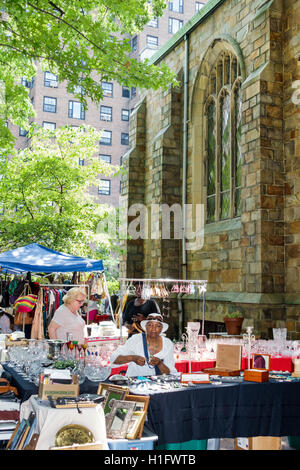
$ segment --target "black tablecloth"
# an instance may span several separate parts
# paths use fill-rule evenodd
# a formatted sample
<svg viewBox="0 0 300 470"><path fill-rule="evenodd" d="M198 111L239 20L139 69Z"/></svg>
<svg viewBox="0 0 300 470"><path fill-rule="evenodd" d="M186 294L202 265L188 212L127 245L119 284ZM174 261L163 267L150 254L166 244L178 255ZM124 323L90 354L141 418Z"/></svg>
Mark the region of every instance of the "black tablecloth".
<svg viewBox="0 0 300 470"><path fill-rule="evenodd" d="M2 364L4 369L10 376L11 385L16 387L19 393L18 397L21 401L21 402L25 401L29 399L31 395L38 395L38 387L34 383L24 379L15 369L10 367L6 364ZM98 387L98 383L92 382L86 378L85 381L80 387L80 393L97 393Z"/></svg>
<svg viewBox="0 0 300 470"><path fill-rule="evenodd" d="M271 380L265 383L257 383L245 382L219 385L211 384L201 384L181 390L168 391L157 393L151 393L147 416L147 425L153 433L159 436L158 444L177 443L192 440L215 438L226 438L260 436L300 436L300 382L276 382ZM32 383L24 380L15 370L4 364L4 368L12 375L12 385L17 387L21 401L25 401L32 395L38 393L38 387ZM80 393L97 393L98 383L92 382L87 379L80 387Z"/></svg>
<svg viewBox="0 0 300 470"><path fill-rule="evenodd" d="M202 384L195 387L173 392L151 394L148 411L148 427L159 436L159 444L185 442L183 441L213 438L226 438L260 436L285 436L300 435L300 382L279 383L271 382L264 383L253 383L247 382L217 385L209 384Z"/></svg>

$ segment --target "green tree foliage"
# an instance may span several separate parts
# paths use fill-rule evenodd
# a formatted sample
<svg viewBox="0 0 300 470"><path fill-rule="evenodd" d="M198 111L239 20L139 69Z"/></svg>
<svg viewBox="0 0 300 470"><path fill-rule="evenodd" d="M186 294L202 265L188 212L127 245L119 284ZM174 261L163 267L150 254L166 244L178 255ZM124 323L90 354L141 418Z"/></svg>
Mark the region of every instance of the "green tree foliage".
<svg viewBox="0 0 300 470"><path fill-rule="evenodd" d="M88 126L82 126L77 129L66 127L51 131L36 126L29 131L30 147L22 150L15 150L11 158L3 159L0 164L0 197L2 212L0 219L0 252L35 242L52 249L82 256L95 256L95 250L104 255L110 252L113 242L103 233L97 233L97 225L109 212L110 208L97 203L91 191L92 186L99 184L98 175L112 176L118 174L119 168L105 163L95 155L101 133ZM84 157L86 164L83 166L78 164L78 159ZM117 251L117 246L113 246L113 251Z"/></svg>
<svg viewBox="0 0 300 470"><path fill-rule="evenodd" d="M150 65L148 61L142 63L130 58L130 37L143 29L151 18L161 16L166 4L165 0L103 0L2 0L0 3L2 12L0 34L0 135L3 153L4 144L12 143L12 137L4 124L8 119L23 129L27 128L28 119L34 114L25 87L21 85L21 78L32 79L35 74L35 64L39 63L43 68L57 75L60 82L66 81L68 90L80 99L85 106L87 97L98 103L102 97L101 81L116 81L125 86L135 86L148 89L164 88L175 83L175 75L163 64L156 66ZM76 89L79 85L84 93L76 94Z"/></svg>

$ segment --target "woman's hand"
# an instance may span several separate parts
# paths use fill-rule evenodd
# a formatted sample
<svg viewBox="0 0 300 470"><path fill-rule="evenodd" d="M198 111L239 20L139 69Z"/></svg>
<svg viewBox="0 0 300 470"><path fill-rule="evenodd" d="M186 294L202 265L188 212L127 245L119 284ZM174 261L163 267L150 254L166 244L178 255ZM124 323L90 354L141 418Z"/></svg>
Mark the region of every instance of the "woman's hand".
<svg viewBox="0 0 300 470"><path fill-rule="evenodd" d="M168 374L170 373L170 369L164 364L163 360L155 356L153 356L149 362L149 365L154 366L154 367L157 366L162 374Z"/></svg>
<svg viewBox="0 0 300 470"><path fill-rule="evenodd" d="M161 359L155 356L153 356L148 363L150 364L148 365L155 366L159 366L162 361Z"/></svg>
<svg viewBox="0 0 300 470"><path fill-rule="evenodd" d="M136 363L136 364L140 366L144 366L146 361L144 356L133 355L131 360Z"/></svg>

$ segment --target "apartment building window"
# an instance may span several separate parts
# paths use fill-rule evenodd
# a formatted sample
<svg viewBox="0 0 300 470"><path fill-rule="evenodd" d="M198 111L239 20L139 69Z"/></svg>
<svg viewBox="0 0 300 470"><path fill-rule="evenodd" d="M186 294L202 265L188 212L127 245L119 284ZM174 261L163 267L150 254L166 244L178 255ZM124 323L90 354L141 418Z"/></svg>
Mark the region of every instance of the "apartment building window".
<svg viewBox="0 0 300 470"><path fill-rule="evenodd" d="M134 36L131 41L131 46L132 52L136 51L137 49L137 36Z"/></svg>
<svg viewBox="0 0 300 470"><path fill-rule="evenodd" d="M28 131L23 129L20 127L19 128L19 136L26 137L28 132Z"/></svg>
<svg viewBox="0 0 300 470"><path fill-rule="evenodd" d="M101 86L102 86L103 94L104 97L113 97L113 83L102 81Z"/></svg>
<svg viewBox="0 0 300 470"><path fill-rule="evenodd" d="M47 112L56 113L57 111L57 99L52 97L44 97L43 100L43 111Z"/></svg>
<svg viewBox="0 0 300 470"><path fill-rule="evenodd" d="M168 29L169 33L174 34L181 29L183 25L183 21L175 18L169 18L168 21Z"/></svg>
<svg viewBox="0 0 300 470"><path fill-rule="evenodd" d="M85 120L85 111L82 103L74 101L69 101L68 116L70 118Z"/></svg>
<svg viewBox="0 0 300 470"><path fill-rule="evenodd" d="M99 156L100 160L101 160L109 164L111 164L111 155L105 154L100 154Z"/></svg>
<svg viewBox="0 0 300 470"><path fill-rule="evenodd" d="M130 96L130 91L128 87L122 86L122 97L129 98Z"/></svg>
<svg viewBox="0 0 300 470"><path fill-rule="evenodd" d="M154 47L158 47L158 38L157 36L147 35L146 42L147 45L150 46Z"/></svg>
<svg viewBox="0 0 300 470"><path fill-rule="evenodd" d="M205 4L206 3L199 2L195 2L195 10L196 12L200 11L200 10Z"/></svg>
<svg viewBox="0 0 300 470"><path fill-rule="evenodd" d="M130 114L128 109L122 109L121 112L121 120L124 121L129 121L129 114Z"/></svg>
<svg viewBox="0 0 300 470"><path fill-rule="evenodd" d="M127 133L121 133L121 144L123 145L127 145L128 147L129 143L129 134Z"/></svg>
<svg viewBox="0 0 300 470"><path fill-rule="evenodd" d="M131 98L134 98L136 95L136 87L131 87Z"/></svg>
<svg viewBox="0 0 300 470"><path fill-rule="evenodd" d="M100 108L100 120L107 121L112 121L112 107L104 106L101 105Z"/></svg>
<svg viewBox="0 0 300 470"><path fill-rule="evenodd" d="M104 130L100 139L100 145L112 145L112 131Z"/></svg>
<svg viewBox="0 0 300 470"><path fill-rule="evenodd" d="M51 130L55 130L56 128L56 123L51 122L43 121L42 125L44 129Z"/></svg>
<svg viewBox="0 0 300 470"><path fill-rule="evenodd" d="M174 12L183 13L184 8L183 7L183 0L174 0L169 2L169 10Z"/></svg>
<svg viewBox="0 0 300 470"><path fill-rule="evenodd" d="M22 77L21 82L21 84L27 88L31 88L33 83L33 82L26 79L27 78Z"/></svg>
<svg viewBox="0 0 300 470"><path fill-rule="evenodd" d="M83 159L79 157L78 160L79 167L80 166L84 166L84 159Z"/></svg>
<svg viewBox="0 0 300 470"><path fill-rule="evenodd" d="M111 189L111 181L109 180L101 179L100 182L98 189L98 194L101 195L110 195Z"/></svg>
<svg viewBox="0 0 300 470"><path fill-rule="evenodd" d="M80 85L76 86L74 88L74 94L80 95L84 95L85 93L82 86Z"/></svg>
<svg viewBox="0 0 300 470"><path fill-rule="evenodd" d="M58 86L58 79L57 75L54 74L48 71L47 70L44 74L44 86L47 87L52 87L57 88Z"/></svg>
<svg viewBox="0 0 300 470"><path fill-rule="evenodd" d="M158 18L155 18L151 20L147 23L147 26L155 28L158 28Z"/></svg>

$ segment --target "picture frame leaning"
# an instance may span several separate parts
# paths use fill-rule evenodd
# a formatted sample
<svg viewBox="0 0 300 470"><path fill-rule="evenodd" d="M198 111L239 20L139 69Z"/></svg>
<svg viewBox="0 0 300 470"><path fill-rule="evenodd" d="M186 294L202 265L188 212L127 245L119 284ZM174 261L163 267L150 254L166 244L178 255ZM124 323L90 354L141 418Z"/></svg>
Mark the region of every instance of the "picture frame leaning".
<svg viewBox="0 0 300 470"><path fill-rule="evenodd" d="M135 403L123 400L115 400L115 398L111 404L111 409L110 413L106 417L106 430L108 438L119 439L125 439L128 428L134 412Z"/></svg>
<svg viewBox="0 0 300 470"><path fill-rule="evenodd" d="M124 400L127 396L129 392L129 388L120 386L100 383L98 387L98 390L97 394L105 397L102 405L104 410L104 414L106 415L110 413L111 411L110 402L112 399L119 400Z"/></svg>

